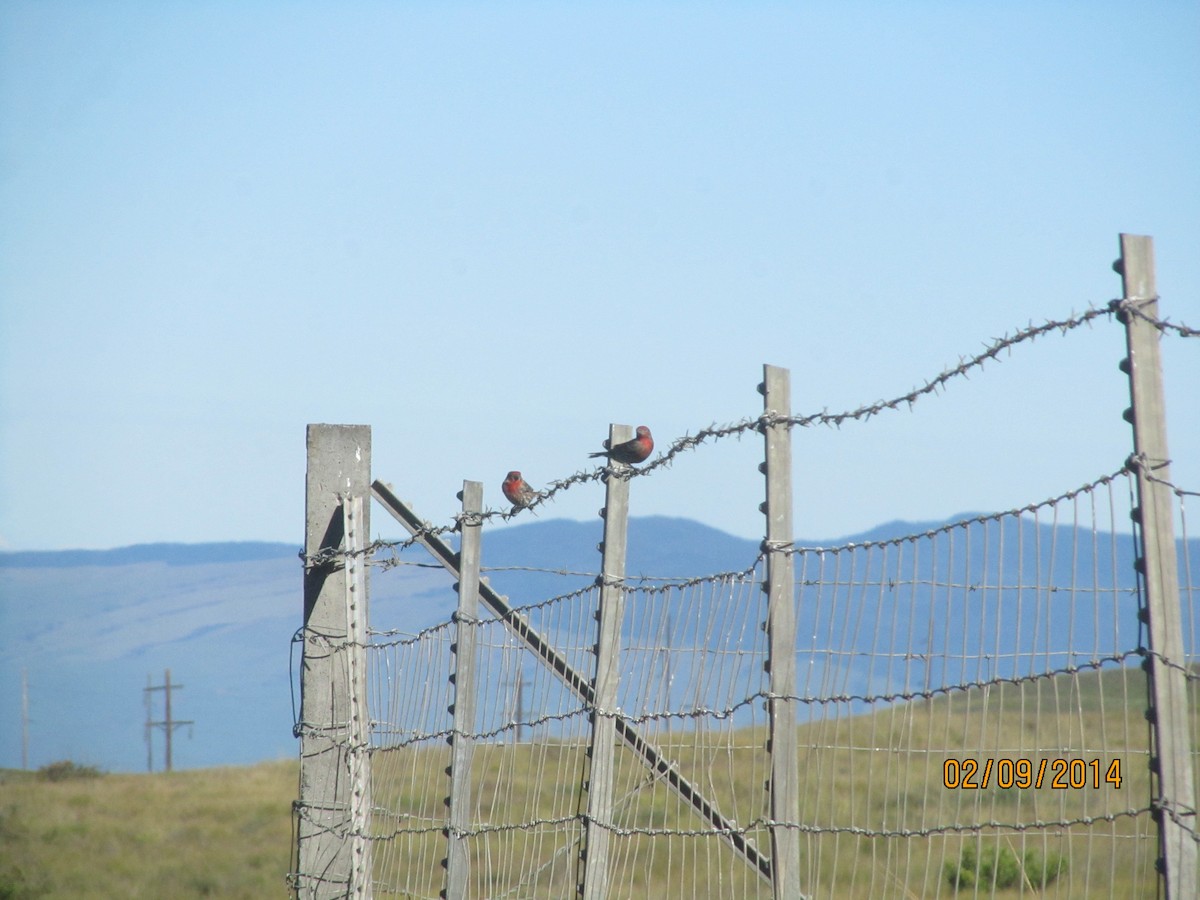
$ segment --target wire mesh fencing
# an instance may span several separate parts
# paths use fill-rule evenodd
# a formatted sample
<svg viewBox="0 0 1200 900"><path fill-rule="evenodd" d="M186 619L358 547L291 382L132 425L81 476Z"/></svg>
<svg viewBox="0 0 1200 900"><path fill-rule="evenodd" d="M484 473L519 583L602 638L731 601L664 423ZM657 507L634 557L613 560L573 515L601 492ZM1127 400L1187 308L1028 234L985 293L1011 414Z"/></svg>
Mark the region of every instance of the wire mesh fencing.
<svg viewBox="0 0 1200 900"><path fill-rule="evenodd" d="M807 774L801 816L805 839L806 882L821 896L991 896L1002 891L1050 897L1145 896L1154 894L1157 833L1150 813L1148 776L1149 734L1144 715L1146 689L1131 541L1116 534L1117 519L1129 511L1127 478L1122 477L1022 514L972 520L927 534L829 550L798 549L798 604L803 620L801 695L811 708L810 722L802 730Z"/></svg>
<svg viewBox="0 0 1200 900"><path fill-rule="evenodd" d="M793 827L802 832L802 891L817 897L991 896L1004 891L1062 898L1153 895L1157 836L1150 799L1145 657L1132 536L1121 531L1132 509L1130 475L1122 471L1030 509L963 521L932 532L837 547L795 547L797 644L801 808ZM680 582L628 584L618 714L665 754L753 846L767 847L769 764L762 558L746 570ZM580 882L589 710L553 670L533 658L500 617L478 620L480 708L469 841L472 897L571 897ZM376 896L439 897L445 874L452 656L457 624L449 621L414 636L377 631L370 641ZM770 897L770 884L633 752L617 754L611 888L613 897ZM581 671L591 671L599 588L593 586L516 608ZM1184 561L1186 609L1194 609L1189 559Z"/></svg>
<svg viewBox="0 0 1200 900"><path fill-rule="evenodd" d="M1102 897L1187 896L1196 882L1199 625L1200 542L1189 534L1185 504L1196 494L1171 483L1162 439L1131 410L1135 450L1120 468L1053 498L915 533L878 530L875 540L819 548L781 539L772 506L791 493L772 480L791 430L869 418L933 397L944 384L1046 334L1115 319L1127 328L1133 403L1162 415L1143 372L1159 338L1194 338L1196 330L1158 318L1155 300L1128 288L1128 296L1103 308L1016 332L906 394L839 413L792 414L763 379L764 413L681 437L638 469L602 467L551 482L531 506L588 482L660 475L678 454L753 430L767 437L768 538L740 570L666 577L556 570L517 565L492 568L476 593L479 529L521 513L471 507L446 526L425 523L369 474L369 432L338 432L334 449L311 449L302 689L317 702L303 702L296 727L303 746L295 893L306 897L515 898ZM367 523L336 519L345 493L318 490L329 483L374 496L412 535L406 540L351 543ZM437 615L414 616L413 553L448 571L439 588L423 575L418 596ZM374 604L368 630L357 625L365 561L373 598L408 598ZM597 689L606 653L619 676L611 703ZM614 607L604 604L618 587L617 634L606 632ZM1145 248L1125 256L1122 263L1135 272Z"/></svg>
<svg viewBox="0 0 1200 900"><path fill-rule="evenodd" d="M761 565L689 584L636 585L628 590L618 714L733 820L751 823L764 817L765 725L757 699L764 695ZM499 617L477 621L479 714L474 767L473 827L468 834L473 863L471 897L558 897L575 895L580 873L590 711L551 668L537 662ZM376 635L369 648L378 677L379 718L373 740L373 790L377 809L403 809L392 816L376 815L376 834L389 846L376 851L376 896L437 897L442 887L448 813L445 804L453 685L449 682L454 629L447 626L399 641L391 634ZM686 803L632 751L624 747L615 757L613 835L613 895L770 896L766 886L720 835L713 834ZM581 671L591 671L599 587L516 608L518 613ZM384 673L415 673L421 684L408 684Z"/></svg>

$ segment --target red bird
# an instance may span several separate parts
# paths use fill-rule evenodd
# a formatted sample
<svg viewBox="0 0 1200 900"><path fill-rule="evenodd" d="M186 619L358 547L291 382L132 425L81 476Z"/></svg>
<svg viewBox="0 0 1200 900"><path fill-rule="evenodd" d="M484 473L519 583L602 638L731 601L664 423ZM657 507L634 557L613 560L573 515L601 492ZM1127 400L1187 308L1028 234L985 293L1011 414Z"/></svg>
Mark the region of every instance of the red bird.
<svg viewBox="0 0 1200 900"><path fill-rule="evenodd" d="M590 457L601 457L605 456L615 461L627 464L640 463L647 459L654 448L654 443L649 427L640 424L636 429L636 437L604 451L589 454Z"/></svg>
<svg viewBox="0 0 1200 900"><path fill-rule="evenodd" d="M502 485L503 495L514 505L514 510L527 508L539 495L523 478L520 471L513 470L508 473Z"/></svg>

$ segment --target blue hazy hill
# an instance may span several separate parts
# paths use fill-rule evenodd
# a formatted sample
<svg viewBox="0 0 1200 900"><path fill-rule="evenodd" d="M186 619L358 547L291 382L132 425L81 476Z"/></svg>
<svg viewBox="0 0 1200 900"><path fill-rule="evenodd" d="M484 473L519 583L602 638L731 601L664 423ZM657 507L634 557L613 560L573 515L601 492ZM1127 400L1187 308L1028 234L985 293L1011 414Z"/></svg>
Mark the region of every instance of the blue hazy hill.
<svg viewBox="0 0 1200 900"><path fill-rule="evenodd" d="M260 542L220 542L203 544L155 543L105 550L25 551L0 553L0 568L62 568L86 566L108 567L150 563L161 563L171 566L195 565L209 563L225 564L239 562L275 559L300 553L298 548L288 544Z"/></svg>
<svg viewBox="0 0 1200 900"><path fill-rule="evenodd" d="M302 572L296 544L222 543L197 545L153 544L102 551L0 552L0 766L20 765L20 671L28 674L30 765L66 758L116 771L146 769L147 680L161 686L165 668L182 688L172 697L174 718L196 722L175 732L176 767L240 764L294 756L292 674L300 657L290 640L302 621ZM903 542L837 554L798 553L798 651L806 655L804 690L862 696L896 684L922 687L1015 673L1039 652L1038 665L1070 664L1075 649L1084 654L1136 642L1132 537L1103 533L1081 543L1069 527L1012 519L959 534L953 529L928 546ZM491 584L517 605L529 605L594 584L600 561L601 521L547 520L483 531L483 560ZM762 593L752 584L736 596L745 622L734 629L727 595L712 589L687 596L685 612L669 609L679 595L639 595L626 607L625 640L629 646L715 647L755 638ZM631 520L627 575L681 578L748 569L759 556L760 544L688 520L650 516ZM456 599L451 578L440 567L402 565L371 569L372 627L412 632L446 621ZM809 547L885 542L946 524L891 522L863 534L831 541L796 541ZM1038 578L1066 584L1058 600L1031 607L1037 614L1015 618L1007 613L1018 591ZM1086 605L1059 601L1102 588L1117 606L1099 634ZM827 587L816 587L806 569L837 557L843 566ZM928 587L942 580L974 586L958 595ZM155 769L162 765L162 732L153 731ZM401 555L406 564L430 562L417 547ZM548 634L558 633L548 605L541 614ZM885 614L884 629L854 626ZM162 691L152 693L154 719L161 718ZM1189 558L1200 562L1200 541L1191 541ZM577 650L572 657L586 667L588 654ZM839 662L827 651L835 645L846 659Z"/></svg>

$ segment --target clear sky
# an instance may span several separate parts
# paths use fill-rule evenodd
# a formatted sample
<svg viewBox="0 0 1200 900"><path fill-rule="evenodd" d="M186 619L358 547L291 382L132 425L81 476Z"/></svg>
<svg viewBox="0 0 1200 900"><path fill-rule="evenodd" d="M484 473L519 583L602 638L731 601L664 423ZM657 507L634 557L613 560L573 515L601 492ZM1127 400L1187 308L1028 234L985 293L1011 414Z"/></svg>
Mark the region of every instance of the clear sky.
<svg viewBox="0 0 1200 900"><path fill-rule="evenodd" d="M373 425L374 472L434 523L450 519L463 478L481 480L494 507L505 471L520 468L536 487L584 467L612 421L650 425L661 444L707 425L757 415L762 363L791 368L794 411L842 410L904 393L1008 331L1103 304L1121 292L1111 268L1121 231L1155 236L1163 313L1200 328L1200 3L344 3L8 2L0 13L0 548L105 548L150 541L302 540L306 423ZM1121 328L1103 318L1094 327L1037 341L908 410L845 426L795 433L797 537L831 539L895 519L930 520L966 510L1004 510L1068 490L1118 468L1130 450ZM633 486L632 513L685 515L742 536L761 535L760 437L750 435L693 452ZM1200 340L1165 341L1170 437L1177 482L1200 489ZM592 517L603 501L600 486L568 490L541 516ZM379 511L375 532L396 534Z"/></svg>

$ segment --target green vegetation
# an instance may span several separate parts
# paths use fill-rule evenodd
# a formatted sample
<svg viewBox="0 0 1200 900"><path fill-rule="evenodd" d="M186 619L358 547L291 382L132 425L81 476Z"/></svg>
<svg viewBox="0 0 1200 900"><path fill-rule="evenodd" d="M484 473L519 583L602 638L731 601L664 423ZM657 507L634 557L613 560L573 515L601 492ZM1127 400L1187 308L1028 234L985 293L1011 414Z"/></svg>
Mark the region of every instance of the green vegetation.
<svg viewBox="0 0 1200 900"><path fill-rule="evenodd" d="M55 782L76 779L100 777L103 773L98 767L80 765L68 760L49 764L40 768L36 775L42 780Z"/></svg>
<svg viewBox="0 0 1200 900"><path fill-rule="evenodd" d="M242 768L225 768L142 775L115 775L67 762L51 764L38 772L0 772L0 900L58 900L96 898L263 898L288 896L284 877L290 866L291 804L297 788L297 763L281 762Z"/></svg>
<svg viewBox="0 0 1200 900"><path fill-rule="evenodd" d="M959 862L947 861L944 865L946 880L956 890L978 887L988 890L1016 888L1022 885L1040 892L1067 870L1067 859L1054 852L1044 859L1036 849L1030 849L1021 857L1008 846L995 844L978 852L974 843L964 845Z"/></svg>

